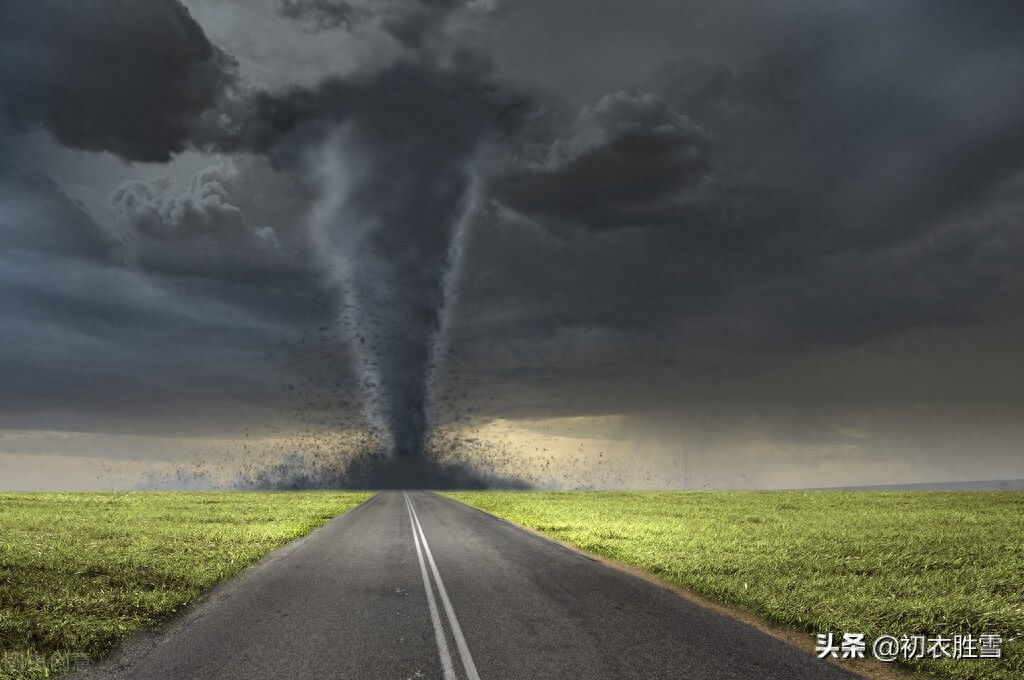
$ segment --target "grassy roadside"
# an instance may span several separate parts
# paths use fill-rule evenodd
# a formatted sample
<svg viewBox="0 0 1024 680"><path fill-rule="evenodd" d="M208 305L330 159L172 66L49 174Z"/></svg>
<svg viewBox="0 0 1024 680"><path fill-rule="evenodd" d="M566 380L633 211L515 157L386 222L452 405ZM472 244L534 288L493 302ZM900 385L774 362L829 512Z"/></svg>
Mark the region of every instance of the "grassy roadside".
<svg viewBox="0 0 1024 680"><path fill-rule="evenodd" d="M367 499L370 493L137 492L133 493L0 493L0 680L46 678L67 669L76 657L102 658L121 637L165 620L217 582L236 573L266 554Z"/></svg>
<svg viewBox="0 0 1024 680"><path fill-rule="evenodd" d="M769 620L812 633L864 633L869 641L880 635L941 635L997 633L1004 635L1003 660L926 659L907 663L913 668L945 678L1007 680L1024 677L1024 492L461 492L446 495L483 510L546 533L591 552L640 567L703 595L748 609Z"/></svg>

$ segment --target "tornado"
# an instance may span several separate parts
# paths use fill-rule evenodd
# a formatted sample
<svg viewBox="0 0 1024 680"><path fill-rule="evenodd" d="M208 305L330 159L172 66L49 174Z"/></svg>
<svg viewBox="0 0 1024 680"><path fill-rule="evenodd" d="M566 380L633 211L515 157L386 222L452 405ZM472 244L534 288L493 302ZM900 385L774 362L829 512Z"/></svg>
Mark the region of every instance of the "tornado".
<svg viewBox="0 0 1024 680"><path fill-rule="evenodd" d="M356 373L365 397L364 414L374 430L382 436L388 458L411 469L426 467L426 443L430 426L434 366L446 345L444 332L457 278L457 264L475 204L487 177L487 152L495 146L495 122L501 106L493 90L473 72L404 65L383 73L340 96L338 117L304 140L301 164L318 199L310 222L315 244L342 302L338 316L350 343Z"/></svg>
<svg viewBox="0 0 1024 680"><path fill-rule="evenodd" d="M437 363L448 345L446 336L466 235L493 177L500 177L507 160L512 131L525 110L526 94L491 77L491 64L470 52L433 56L421 51L378 71L364 72L279 92L256 92L229 105L225 117L218 118L209 145L221 150L267 154L275 165L292 169L312 191L315 200L309 224L318 259L341 301L337 319L348 340L368 426L384 445L379 467L367 475L383 485L451 484L451 474L432 463L427 450L432 415L439 412L432 398Z"/></svg>

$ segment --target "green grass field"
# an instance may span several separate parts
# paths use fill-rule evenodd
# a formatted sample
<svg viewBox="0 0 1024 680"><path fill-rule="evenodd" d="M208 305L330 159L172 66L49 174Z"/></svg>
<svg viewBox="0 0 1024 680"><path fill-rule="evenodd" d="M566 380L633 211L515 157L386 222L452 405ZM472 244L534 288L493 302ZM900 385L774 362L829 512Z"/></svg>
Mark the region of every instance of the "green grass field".
<svg viewBox="0 0 1024 680"><path fill-rule="evenodd" d="M940 635L999 633L1004 636L1003 660L921 660L908 665L943 678L1024 679L1024 492L484 492L446 494L495 515L543 532L596 554L637 566L709 598L743 607L775 623L797 627L809 633L865 633L868 641L881 634Z"/></svg>
<svg viewBox="0 0 1024 680"><path fill-rule="evenodd" d="M0 679L46 678L67 669L76 657L102 658L122 636L160 623L217 582L236 573L266 553L309 531L370 497L368 493L145 492L141 493L0 493Z"/></svg>

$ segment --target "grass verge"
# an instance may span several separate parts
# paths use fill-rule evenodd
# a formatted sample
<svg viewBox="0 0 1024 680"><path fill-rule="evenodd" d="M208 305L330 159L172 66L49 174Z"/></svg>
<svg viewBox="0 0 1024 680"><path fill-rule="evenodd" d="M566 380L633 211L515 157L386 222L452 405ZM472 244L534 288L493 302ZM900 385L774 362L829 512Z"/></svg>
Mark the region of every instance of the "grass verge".
<svg viewBox="0 0 1024 680"><path fill-rule="evenodd" d="M119 639L133 631L150 628L163 621L219 581L237 573L267 553L308 532L367 499L372 494L338 492L267 493L243 492L139 492L131 493L0 493L0 680L47 678L67 670L78 659L101 660Z"/></svg>
<svg viewBox="0 0 1024 680"><path fill-rule="evenodd" d="M749 610L770 621L811 633L864 633L868 642L883 634L938 636L996 633L1003 635L1003 659L925 659L899 663L935 676L963 680L1024 678L1024 492L459 492L446 495L480 509L537 530L601 556L634 565L699 594Z"/></svg>

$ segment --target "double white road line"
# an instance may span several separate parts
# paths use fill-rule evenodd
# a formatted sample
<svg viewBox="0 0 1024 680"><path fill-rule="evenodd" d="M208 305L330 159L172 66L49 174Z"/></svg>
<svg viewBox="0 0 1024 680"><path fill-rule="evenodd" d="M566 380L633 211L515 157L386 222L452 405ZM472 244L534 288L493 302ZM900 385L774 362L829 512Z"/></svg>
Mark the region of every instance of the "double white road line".
<svg viewBox="0 0 1024 680"><path fill-rule="evenodd" d="M414 507L407 493L403 492L412 528L416 549L429 607L445 680L457 680L445 633L441 621L433 590L424 558L424 552L439 593L468 680L480 680L474 663L445 587L424 534Z"/></svg>

